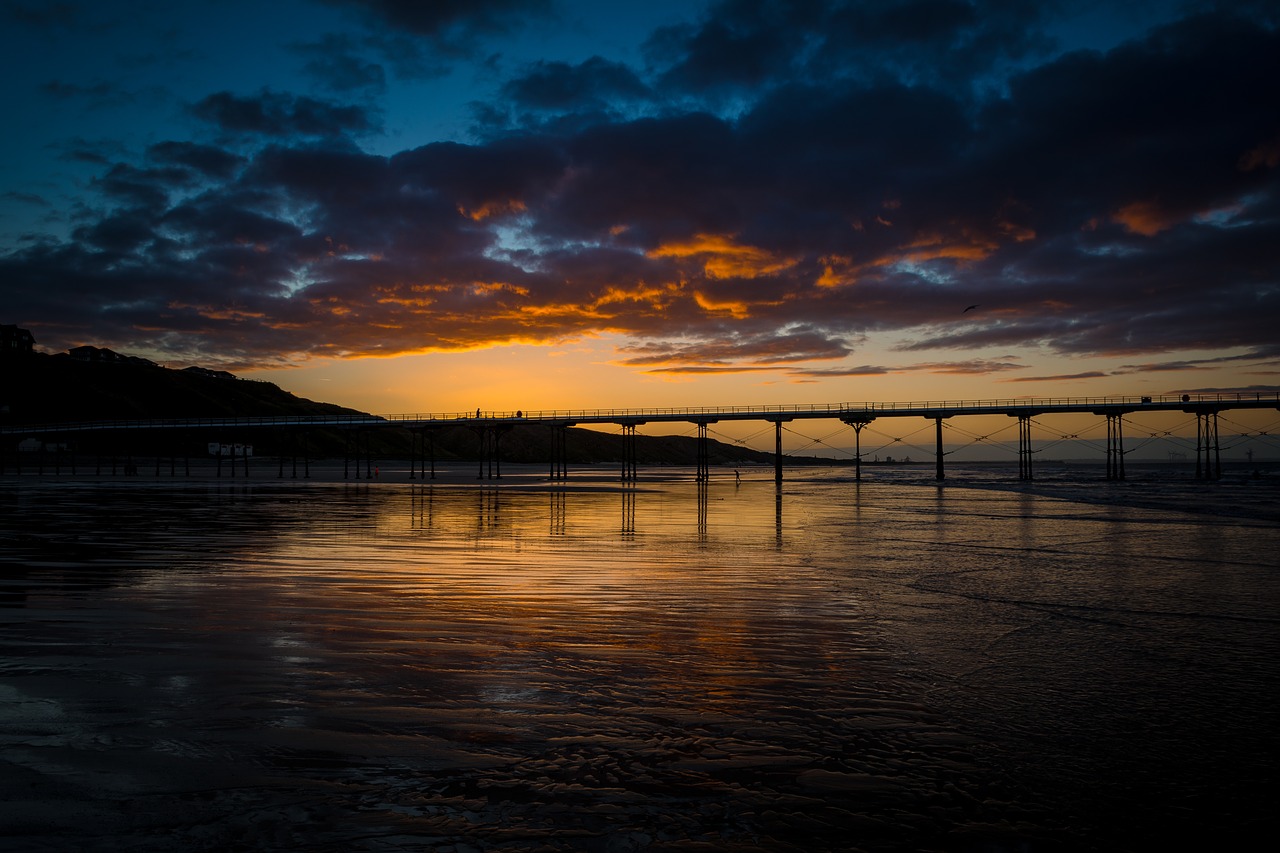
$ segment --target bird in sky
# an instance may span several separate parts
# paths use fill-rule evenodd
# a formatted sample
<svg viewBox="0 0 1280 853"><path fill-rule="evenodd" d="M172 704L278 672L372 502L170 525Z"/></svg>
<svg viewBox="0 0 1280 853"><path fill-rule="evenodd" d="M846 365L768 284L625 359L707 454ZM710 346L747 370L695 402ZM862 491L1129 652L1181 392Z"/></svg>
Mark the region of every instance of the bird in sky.
<svg viewBox="0 0 1280 853"><path fill-rule="evenodd" d="M979 305L975 304L967 307L961 313L966 313L979 307Z"/></svg>

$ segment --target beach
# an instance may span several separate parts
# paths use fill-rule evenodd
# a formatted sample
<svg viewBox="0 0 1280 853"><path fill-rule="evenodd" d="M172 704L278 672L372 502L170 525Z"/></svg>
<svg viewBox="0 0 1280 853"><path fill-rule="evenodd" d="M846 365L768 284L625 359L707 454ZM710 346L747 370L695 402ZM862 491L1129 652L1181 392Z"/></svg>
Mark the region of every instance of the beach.
<svg viewBox="0 0 1280 853"><path fill-rule="evenodd" d="M701 488L683 471L642 471L638 485L622 487L613 471L579 472L563 487L539 469L513 467L497 482L456 466L427 484L388 464L373 479L342 480L332 460L299 482L252 461L248 479L7 477L3 519L0 825L8 849L159 850L1138 850L1173 842L1235 847L1271 821L1275 781L1279 577L1275 480L1017 483L1001 472L959 470L945 486L914 475L855 483L848 468L794 475L776 492L771 470L719 471Z"/></svg>

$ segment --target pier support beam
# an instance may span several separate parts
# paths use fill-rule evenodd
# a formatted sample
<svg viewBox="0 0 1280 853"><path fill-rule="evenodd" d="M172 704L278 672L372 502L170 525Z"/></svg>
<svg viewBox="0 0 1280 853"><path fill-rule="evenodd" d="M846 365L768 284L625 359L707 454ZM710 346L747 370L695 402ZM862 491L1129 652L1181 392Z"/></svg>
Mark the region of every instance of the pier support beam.
<svg viewBox="0 0 1280 853"><path fill-rule="evenodd" d="M1018 421L1019 435L1018 439L1019 479L1029 481L1034 479L1032 459L1031 428L1031 415L1017 415Z"/></svg>
<svg viewBox="0 0 1280 853"><path fill-rule="evenodd" d="M479 437L479 466L477 479L486 479L486 464L492 451L490 443L491 429L487 426L479 426L472 429ZM489 470L490 477L492 473L492 467L490 463Z"/></svg>
<svg viewBox="0 0 1280 853"><path fill-rule="evenodd" d="M492 427L492 440L493 450L492 461L493 469L491 472L495 478L501 479L501 457L500 442L502 437L509 429L509 427L496 425Z"/></svg>
<svg viewBox="0 0 1280 853"><path fill-rule="evenodd" d="M696 481L705 483L709 481L709 450L707 429L708 421L697 421L697 466Z"/></svg>
<svg viewBox="0 0 1280 853"><path fill-rule="evenodd" d="M773 419L775 426L775 483L780 489L783 479L783 459L782 436L782 424L789 421L791 419Z"/></svg>
<svg viewBox="0 0 1280 853"><path fill-rule="evenodd" d="M434 451L434 428L427 427L411 430L411 451L410 480L420 477L422 479L435 479L436 475ZM427 466L428 458L430 465L430 472L428 475Z"/></svg>
<svg viewBox="0 0 1280 853"><path fill-rule="evenodd" d="M361 479L360 467L362 454L365 462L365 479L372 479L372 451L369 431L357 428L346 430L344 434L344 479L350 478L350 463L354 460L354 479Z"/></svg>
<svg viewBox="0 0 1280 853"><path fill-rule="evenodd" d="M625 482L635 482L638 478L636 435L637 424L644 422L629 422L622 424L623 448L623 458L621 478Z"/></svg>
<svg viewBox="0 0 1280 853"><path fill-rule="evenodd" d="M860 436L861 430L867 426L875 418L871 417L865 417L857 419L841 419L845 424L853 428L855 432L855 481L861 482L861 463Z"/></svg>
<svg viewBox="0 0 1280 853"><path fill-rule="evenodd" d="M1220 448L1218 434L1218 411L1196 411L1197 428L1196 467L1195 479L1220 479L1221 473Z"/></svg>
<svg viewBox="0 0 1280 853"><path fill-rule="evenodd" d="M563 481L567 479L567 430L571 423L551 423L550 427L551 457L549 478L554 481Z"/></svg>
<svg viewBox="0 0 1280 853"><path fill-rule="evenodd" d="M952 415L934 415L936 434L936 472L935 479L938 481L944 481L945 477L944 456L942 431L943 421Z"/></svg>
<svg viewBox="0 0 1280 853"><path fill-rule="evenodd" d="M1107 464L1106 480L1125 480L1125 472L1122 425L1123 419L1123 413L1106 413L1107 435L1106 454Z"/></svg>
<svg viewBox="0 0 1280 853"><path fill-rule="evenodd" d="M477 479L501 479L500 442L502 435L510 428L491 423L473 427L480 440L480 451L479 470Z"/></svg>

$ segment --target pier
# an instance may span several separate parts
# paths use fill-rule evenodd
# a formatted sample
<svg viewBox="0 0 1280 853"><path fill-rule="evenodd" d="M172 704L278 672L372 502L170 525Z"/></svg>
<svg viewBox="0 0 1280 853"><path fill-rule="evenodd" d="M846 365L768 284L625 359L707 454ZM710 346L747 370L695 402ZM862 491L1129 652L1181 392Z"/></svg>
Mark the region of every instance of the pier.
<svg viewBox="0 0 1280 853"><path fill-rule="evenodd" d="M568 475L564 435L570 427L612 425L620 430L623 443L622 481L633 482L638 478L636 443L639 428L648 424L689 423L696 431L696 478L702 483L710 478L709 444L712 424L753 421L773 425L775 474L780 484L783 477L783 433L786 423L823 419L839 421L854 431L854 478L862 478L862 432L882 419L924 419L933 424L935 479L945 481L944 423L980 416L1003 416L1016 419L1018 479L1034 480L1033 421L1053 416L1088 414L1105 419L1106 479L1125 480L1125 419L1136 413L1179 412L1195 417L1195 478L1216 479L1221 476L1220 415L1231 410L1280 410L1280 393L1146 397L1036 398L978 401L879 402L754 406L508 411L375 415L332 415L72 422L0 425L0 473L21 465L18 443L32 438L40 443L40 472L48 465L60 474L64 455L74 471L75 453L66 453L76 440L94 436L162 436L233 435L242 440L228 460L230 476L235 476L238 463L248 477L249 454L247 438L260 433L281 437L277 476L284 477L286 456L292 455L291 476L297 476L300 453L305 477L311 460L300 437L313 430L334 429L344 431L344 477L368 478L373 477L370 437L378 430L403 429L411 433L410 478L435 479L434 433L445 426L465 426L479 439L478 479L501 478L502 437L516 426L545 428L550 434L549 479L564 480ZM127 473L138 469L131 456L122 463ZM152 452L157 477L162 466L162 455ZM177 463L174 453L168 455L169 472L175 474ZM119 471L118 459L111 457L111 472ZM101 475L104 466L99 458L95 471ZM218 453L219 477L224 457ZM973 444L989 438L977 435Z"/></svg>

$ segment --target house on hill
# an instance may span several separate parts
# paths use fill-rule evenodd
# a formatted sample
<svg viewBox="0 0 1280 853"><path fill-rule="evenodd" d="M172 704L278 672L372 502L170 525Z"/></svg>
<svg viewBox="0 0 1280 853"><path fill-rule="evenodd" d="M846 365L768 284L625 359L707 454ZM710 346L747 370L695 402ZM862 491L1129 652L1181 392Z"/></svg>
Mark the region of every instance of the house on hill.
<svg viewBox="0 0 1280 853"><path fill-rule="evenodd" d="M30 331L14 325L0 325L0 357L19 356L30 355L34 353L35 338Z"/></svg>
<svg viewBox="0 0 1280 853"><path fill-rule="evenodd" d="M183 372L193 375L201 376L206 378L234 380L238 378L232 373L228 371L217 371L202 367L196 366L191 366L183 369Z"/></svg>
<svg viewBox="0 0 1280 853"><path fill-rule="evenodd" d="M88 362L118 364L131 364L147 366L157 366L153 361L140 357L121 354L107 348L100 348L87 345L71 348L67 353L73 360Z"/></svg>

